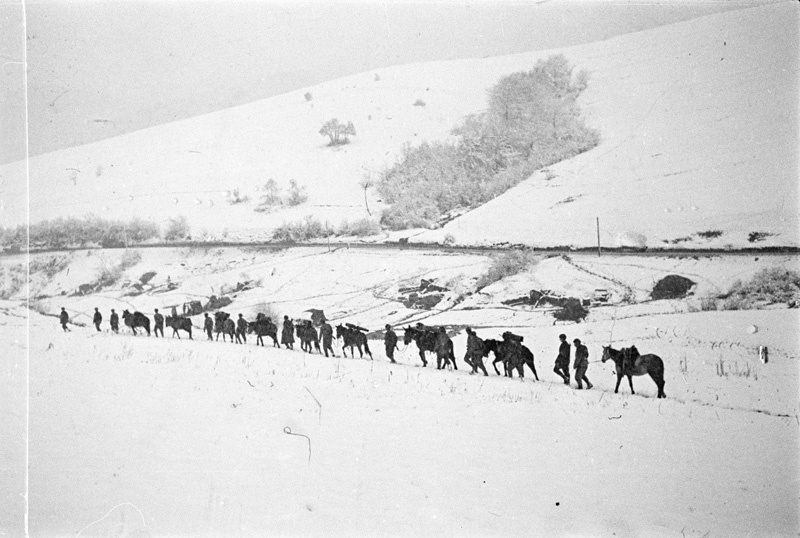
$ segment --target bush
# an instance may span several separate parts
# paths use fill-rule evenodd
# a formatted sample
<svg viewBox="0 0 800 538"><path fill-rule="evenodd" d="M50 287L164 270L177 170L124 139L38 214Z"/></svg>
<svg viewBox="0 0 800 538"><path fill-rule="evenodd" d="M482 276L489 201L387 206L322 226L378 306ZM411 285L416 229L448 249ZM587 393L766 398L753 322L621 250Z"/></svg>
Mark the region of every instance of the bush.
<svg viewBox="0 0 800 538"><path fill-rule="evenodd" d="M190 230L186 216L178 216L180 217L170 218L163 237L165 241L176 241L186 239L190 237Z"/></svg>
<svg viewBox="0 0 800 538"><path fill-rule="evenodd" d="M60 218L31 224L29 228L23 224L12 229L3 228L0 232L0 241L4 246L4 251L17 252L28 247L28 232L30 236L30 246L32 250L69 248L79 248L96 245L106 248L115 247L122 247L132 243L140 243L160 236L158 226L153 223L139 219L133 219L127 222L103 219L95 216L87 216L80 218Z"/></svg>
<svg viewBox="0 0 800 538"><path fill-rule="evenodd" d="M725 298L724 309L743 309L756 307L757 303L768 304L797 302L800 298L800 273L779 267L764 268L758 272L747 282L736 281Z"/></svg>
<svg viewBox="0 0 800 538"><path fill-rule="evenodd" d="M519 273L538 262L538 258L531 252L520 250L516 250L501 254L492 256L491 263L489 268L486 273L479 278L476 285L478 291L493 283L501 280L506 277Z"/></svg>
<svg viewBox="0 0 800 538"><path fill-rule="evenodd" d="M286 242L291 243L305 241L318 238L327 237L332 235L332 231L327 225L323 225L320 221L308 214L302 222L288 223L285 222L273 230L272 240L278 242Z"/></svg>
<svg viewBox="0 0 800 538"><path fill-rule="evenodd" d="M363 237L372 236L381 233L382 229L379 223L372 219L367 218L363 218L352 222L346 221L341 223L337 230L337 235Z"/></svg>
<svg viewBox="0 0 800 538"><path fill-rule="evenodd" d="M687 278L677 275L669 275L658 281L651 293L651 298L655 300L668 299L676 299L685 297L689 291L696 283Z"/></svg>
<svg viewBox="0 0 800 538"><path fill-rule="evenodd" d="M308 197L306 190L304 186L299 186L296 179L290 180L290 185L289 194L285 202L290 206L296 206L301 204L307 201Z"/></svg>
<svg viewBox="0 0 800 538"><path fill-rule="evenodd" d="M246 195L241 195L241 194L238 188L237 189L233 189L230 193L228 197L228 204L234 205L248 202L250 198Z"/></svg>
<svg viewBox="0 0 800 538"><path fill-rule="evenodd" d="M352 122L350 121L345 125L335 118L333 118L324 124L318 134L329 137L330 141L328 145L333 146L341 145L349 143L348 136L355 136L356 134L355 128Z"/></svg>
<svg viewBox="0 0 800 538"><path fill-rule="evenodd" d="M706 239L710 239L715 238L720 236L724 233L723 232L719 230L708 230L710 231L698 232L697 234L698 236Z"/></svg>
<svg viewBox="0 0 800 538"><path fill-rule="evenodd" d="M528 177L535 171L588 150L600 142L599 132L587 127L581 118L577 100L588 84L588 75L584 70L575 75L565 57L559 55L537 63L532 70L513 74L503 78L490 90L488 111L470 116L452 132L459 137L456 143L424 143L415 148L405 147L397 163L383 174L377 189L390 207L381 222L389 228L429 227L445 213L461 207L475 207L497 196Z"/></svg>
<svg viewBox="0 0 800 538"><path fill-rule="evenodd" d="M752 243L762 241L768 237L772 236L772 233L764 232L750 232L748 236L748 241Z"/></svg>
<svg viewBox="0 0 800 538"><path fill-rule="evenodd" d="M417 99L413 104L413 106L419 106L423 107L427 105L426 104L422 99Z"/></svg>

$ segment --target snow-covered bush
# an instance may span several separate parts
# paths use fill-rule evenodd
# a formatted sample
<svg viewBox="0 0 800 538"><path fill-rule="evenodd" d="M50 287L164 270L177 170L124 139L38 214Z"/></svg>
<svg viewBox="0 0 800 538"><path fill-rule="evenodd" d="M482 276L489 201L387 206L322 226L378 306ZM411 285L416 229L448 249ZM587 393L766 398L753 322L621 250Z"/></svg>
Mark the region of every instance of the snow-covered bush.
<svg viewBox="0 0 800 538"><path fill-rule="evenodd" d="M477 290L481 290L487 286L504 278L521 272L538 262L539 258L531 252L520 250L516 250L492 256L491 263L489 268L486 273L479 278L476 284Z"/></svg>

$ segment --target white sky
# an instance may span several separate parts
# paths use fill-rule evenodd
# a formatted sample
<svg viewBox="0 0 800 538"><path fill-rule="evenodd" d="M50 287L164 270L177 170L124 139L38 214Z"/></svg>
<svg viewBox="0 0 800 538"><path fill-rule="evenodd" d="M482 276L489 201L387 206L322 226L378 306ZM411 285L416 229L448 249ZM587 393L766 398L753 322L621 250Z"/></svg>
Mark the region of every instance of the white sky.
<svg viewBox="0 0 800 538"><path fill-rule="evenodd" d="M387 66L424 61L492 56L584 43L720 11L750 6L760 2L618 2L584 1L449 3L314 3L157 1L153 2L28 2L25 6L27 22L28 101L29 153L35 155L261 99L345 75ZM0 50L3 59L0 136L0 163L25 158L25 104L22 75L22 6L0 0Z"/></svg>

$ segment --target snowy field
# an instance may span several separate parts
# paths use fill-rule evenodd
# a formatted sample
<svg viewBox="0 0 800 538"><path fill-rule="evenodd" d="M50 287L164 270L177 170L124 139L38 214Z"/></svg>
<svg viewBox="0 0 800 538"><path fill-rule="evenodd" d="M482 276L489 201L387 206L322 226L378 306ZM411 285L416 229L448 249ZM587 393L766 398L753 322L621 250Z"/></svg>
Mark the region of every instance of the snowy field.
<svg viewBox="0 0 800 538"><path fill-rule="evenodd" d="M30 312L30 343L25 342L27 312L15 301L2 302L3 348L29 350L30 535L235 536L243 535L390 536L446 535L589 536L795 536L798 530L798 323L798 310L693 311L691 299L593 307L586 323L554 325L548 311L502 305L500 301L541 280L555 283L548 262L563 263L563 258L543 259L528 275L492 285L496 291L470 295L466 301L430 311L408 309L392 298L391 286L425 277L465 282L487 268L483 256L341 250L331 253L299 248L276 252L143 249L141 260L125 272L119 284L86 297L69 295L96 272L93 263L111 264L120 251L69 253L69 265L40 288L35 278L32 295L43 295L36 308L52 316L64 305L80 325L63 334L55 318ZM351 320L374 330L405 319L452 326L459 371L422 368L414 345L400 345L397 366L386 361L379 332L370 343L374 361L342 357L337 343L335 358L282 349L206 341L198 329L194 341L131 335L125 327L120 335L97 331L78 312L131 306L146 312L184 296L200 296L238 279L248 263L248 277L262 280L258 288L232 293L234 303L224 310L253 317L258 300L294 317L308 307L323 308L334 323ZM564 386L552 371L560 331L589 345L591 362L600 359L601 345L636 346L664 358L667 400L657 400L655 384L647 377L634 378L635 397L624 381L615 396L613 365L592 362L587 375L595 386L590 392ZM462 360L467 323L488 339L508 329L522 335L534 353L540 381L512 379L469 375ZM664 271L683 261L666 258L587 258L575 261L594 273L607 270L625 287ZM723 258L696 265L697 273L721 284L758 269L758 261ZM126 297L137 275L161 266L148 292ZM12 400L24 402L24 376L4 371L13 382ZM2 449L14 461L24 460L23 436ZM166 270L178 288L161 297ZM769 263L795 267L797 259L774 256ZM769 363L759 361L758 346L769 346ZM580 288L582 279L565 273L561 279ZM327 294L310 286L314 281L327 283ZM7 500L24 477L15 475Z"/></svg>

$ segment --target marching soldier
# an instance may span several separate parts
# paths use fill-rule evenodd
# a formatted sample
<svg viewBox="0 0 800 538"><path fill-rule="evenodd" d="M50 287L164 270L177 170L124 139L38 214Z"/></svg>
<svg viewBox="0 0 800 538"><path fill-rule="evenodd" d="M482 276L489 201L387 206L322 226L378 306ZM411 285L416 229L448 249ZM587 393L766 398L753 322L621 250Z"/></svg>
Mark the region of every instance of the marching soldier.
<svg viewBox="0 0 800 538"><path fill-rule="evenodd" d="M489 376L483 362L483 350L484 346L483 342L471 328L467 326L466 331L468 336L467 339L467 351L465 360L472 368L470 375L478 373L478 367L482 370L485 376Z"/></svg>
<svg viewBox="0 0 800 538"><path fill-rule="evenodd" d="M332 357L336 356L332 348L333 332L333 327L329 324L325 318L322 318L321 322L320 331L320 335L322 342L323 350L327 358L329 349Z"/></svg>
<svg viewBox="0 0 800 538"><path fill-rule="evenodd" d="M71 331L67 326L68 321L69 323L69 316L64 307L62 307L61 312L59 316L59 320L61 324L62 328L64 332L71 332Z"/></svg>
<svg viewBox="0 0 800 538"><path fill-rule="evenodd" d="M153 317L154 321L154 332L156 337L158 337L159 330L161 333L161 337L164 337L163 327L164 325L164 317L160 314L158 309L156 309ZM174 312L174 306L173 309ZM172 316L175 317L177 316Z"/></svg>
<svg viewBox="0 0 800 538"><path fill-rule="evenodd" d="M236 331L236 343L246 343L246 335L248 327L248 324L241 313L239 313L237 322Z"/></svg>
<svg viewBox="0 0 800 538"><path fill-rule="evenodd" d="M118 333L119 327L119 317L118 315L113 308L111 309L110 322L111 329L114 333Z"/></svg>
<svg viewBox="0 0 800 538"><path fill-rule="evenodd" d="M577 387L580 391L582 388L582 381L586 381L587 389L591 389L593 386L585 375L588 368L588 355L589 355L587 347L581 343L580 339L575 338L573 342L575 346L575 358L574 367L576 371L575 376Z"/></svg>
<svg viewBox="0 0 800 538"><path fill-rule="evenodd" d="M386 330L384 339L386 354L392 364L397 362L394 360L393 353L396 348L397 350L397 344L398 338L396 334L392 329L390 324L386 324L385 327Z"/></svg>
<svg viewBox="0 0 800 538"><path fill-rule="evenodd" d="M212 319L206 311L204 314L204 329L207 334L208 340L213 340L212 331L213 333L214 323Z"/></svg>
<svg viewBox="0 0 800 538"><path fill-rule="evenodd" d="M93 324L95 325L97 332L101 332L100 325L102 321L102 316L97 307L95 307L95 311L93 317Z"/></svg>
<svg viewBox="0 0 800 538"><path fill-rule="evenodd" d="M567 343L565 334L560 334L559 338L561 342L559 349L558 355L555 362L554 372L561 377L564 383L565 384L569 385L570 381L569 362L571 349L569 344Z"/></svg>
<svg viewBox="0 0 800 538"><path fill-rule="evenodd" d="M283 325L281 337L281 343L286 345L287 349L293 350L294 336L294 325L292 321L288 318L288 315L285 315Z"/></svg>

